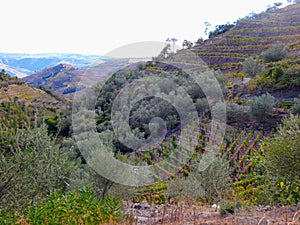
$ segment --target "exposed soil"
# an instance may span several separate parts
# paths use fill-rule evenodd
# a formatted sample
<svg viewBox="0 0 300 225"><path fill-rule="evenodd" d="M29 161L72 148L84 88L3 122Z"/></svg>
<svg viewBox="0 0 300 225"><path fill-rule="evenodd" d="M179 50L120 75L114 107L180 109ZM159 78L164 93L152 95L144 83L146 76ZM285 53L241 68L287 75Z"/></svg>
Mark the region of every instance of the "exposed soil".
<svg viewBox="0 0 300 225"><path fill-rule="evenodd" d="M146 205L136 204L126 209L125 214L128 218L124 224L141 224L148 225L157 224L161 225L165 224L176 225L197 225L237 225L261 225L266 224L279 225L300 224L300 205L288 207L256 207L249 209L241 209L234 214L229 214L221 215L218 209L206 206L191 206L183 205L179 206L169 205L152 206Z"/></svg>

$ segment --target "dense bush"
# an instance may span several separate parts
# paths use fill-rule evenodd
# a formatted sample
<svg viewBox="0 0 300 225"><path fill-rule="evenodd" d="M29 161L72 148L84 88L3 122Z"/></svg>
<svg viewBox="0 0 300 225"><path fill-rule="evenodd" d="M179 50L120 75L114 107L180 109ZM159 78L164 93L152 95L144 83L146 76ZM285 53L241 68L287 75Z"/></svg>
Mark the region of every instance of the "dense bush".
<svg viewBox="0 0 300 225"><path fill-rule="evenodd" d="M104 199L98 199L90 188L85 188L77 192L73 191L65 195L61 192L54 192L45 200L41 202L36 206L32 206L25 212L25 216L22 217L17 215L13 216L3 213L5 212L0 213L0 220L6 224L14 224L18 223L32 225L49 224L53 225L68 224L98 224L106 222L112 223L120 219L121 215L121 205L119 199L110 195Z"/></svg>
<svg viewBox="0 0 300 225"><path fill-rule="evenodd" d="M73 149L66 149L62 148L48 135L47 126L44 124L33 128L23 129L17 129L12 141L13 145L11 147L10 151L0 155L0 200L0 210L11 211L17 210L22 212L30 205L35 204L44 199L51 193L58 190L66 190L70 182L71 175L76 173L78 165L73 159L75 153Z"/></svg>
<svg viewBox="0 0 300 225"><path fill-rule="evenodd" d="M236 25L228 23L227 24L219 25L215 26L215 30L214 31L210 31L209 34L209 39L212 38L213 38L228 31L233 27Z"/></svg>
<svg viewBox="0 0 300 225"><path fill-rule="evenodd" d="M259 120L264 119L272 112L274 104L275 104L275 98L268 93L267 93L260 96L256 96L251 100L248 103L250 107L250 112L252 116Z"/></svg>
<svg viewBox="0 0 300 225"><path fill-rule="evenodd" d="M259 64L258 59L254 59L250 57L250 58L245 59L245 61L243 63L243 73L247 74L249 77L253 77L259 74L262 70L262 66L263 65Z"/></svg>
<svg viewBox="0 0 300 225"><path fill-rule="evenodd" d="M0 87L7 87L8 85L15 84L17 85L24 84L24 81L23 80L18 78L19 77L14 77L14 76L12 77L8 74L6 73L4 69L2 69L0 73Z"/></svg>
<svg viewBox="0 0 300 225"><path fill-rule="evenodd" d="M209 111L209 106L208 102L206 98L199 98L198 100L197 98L196 105L195 103L198 112L202 114L203 114L208 111Z"/></svg>
<svg viewBox="0 0 300 225"><path fill-rule="evenodd" d="M192 168L192 172L186 177L178 177L167 182L167 191L168 195L172 198L176 198L189 199L191 200L196 199L201 199L209 203L214 203L219 201L226 196L230 190L229 181L229 175L230 173L228 163L226 160L217 158L205 171L198 171L198 165L200 165L196 163L194 168Z"/></svg>
<svg viewBox="0 0 300 225"><path fill-rule="evenodd" d="M150 90L155 94L149 97L145 97L130 106L129 124L132 130L140 134L144 134L144 138L149 138L151 133L149 125L151 120L156 117L161 118L165 121L168 135L173 133L179 130L181 125L180 117L174 105L178 105L185 109L186 114L193 111L194 102L199 114L203 113L206 109L205 95L212 97L219 97L219 86L224 87L227 82L221 72L212 72L208 71L203 73L203 77L207 77L206 93L204 93L190 76L180 69L165 63L157 62L147 62L141 67L134 70L121 71L112 75L107 81L101 90L96 103L96 117L97 131L101 132L112 129L111 122L111 113L113 102L117 102L119 92L126 86L136 80L148 77L150 82L135 90L133 95L132 89L128 95L131 99L139 96L144 88ZM130 151L116 141L116 150L124 152ZM158 83L155 79L151 79L151 74L162 79ZM186 94L181 91L177 91L177 85L183 88ZM129 108L128 104L123 104L124 109ZM219 82L211 82L216 78ZM172 100L172 102L168 101L164 96ZM155 95L161 95L162 97L157 96ZM148 87L149 83L152 85Z"/></svg>
<svg viewBox="0 0 300 225"><path fill-rule="evenodd" d="M261 140L258 149L252 149L251 157L248 158L251 166L247 173L240 174L237 181L233 183L234 188L236 192L237 198L248 204L261 205L272 205L283 204L285 205L298 204L300 200L300 178L299 171L300 162L299 153L300 149L299 145L300 137L300 117L297 115L291 115L291 116L283 119L282 124L277 127L277 131L274 136L265 138Z"/></svg>
<svg viewBox="0 0 300 225"><path fill-rule="evenodd" d="M264 62L268 63L269 62L273 62L278 61L284 59L287 55L288 51L286 46L282 44L278 45L276 45L273 47L263 52L262 53L261 55Z"/></svg>
<svg viewBox="0 0 300 225"><path fill-rule="evenodd" d="M256 85L261 88L269 89L274 90L280 90L288 88L295 88L300 87L300 72L299 59L293 58L285 58L285 59L275 62L271 62L266 64L266 69L262 71L260 75L254 78L251 82L252 84Z"/></svg>
<svg viewBox="0 0 300 225"><path fill-rule="evenodd" d="M5 71L5 70L2 69L0 73L0 79L1 83L3 81L7 81L11 78L10 77Z"/></svg>
<svg viewBox="0 0 300 225"><path fill-rule="evenodd" d="M223 102L219 102L213 106L212 106L211 110L217 118L223 119L222 118L226 119L226 118L230 120L230 121L234 120L239 119L242 117L243 113L243 107L235 103L227 101ZM225 109L227 110L224 110Z"/></svg>
<svg viewBox="0 0 300 225"><path fill-rule="evenodd" d="M279 125L278 129L276 133L273 138L268 141L265 148L266 160L267 166L274 176L279 176L284 177L292 180L300 178L300 173L299 175L300 167L300 119L299 115L290 115L290 117L284 119L282 125Z"/></svg>

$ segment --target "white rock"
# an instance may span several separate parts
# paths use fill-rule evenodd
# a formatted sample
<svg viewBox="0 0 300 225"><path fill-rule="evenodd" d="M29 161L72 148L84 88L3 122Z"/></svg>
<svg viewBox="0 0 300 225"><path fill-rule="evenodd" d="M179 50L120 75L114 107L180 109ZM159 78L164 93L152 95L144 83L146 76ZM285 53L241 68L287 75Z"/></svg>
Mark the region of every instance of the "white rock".
<svg viewBox="0 0 300 225"><path fill-rule="evenodd" d="M215 204L214 204L210 207L219 209L220 208L219 205Z"/></svg>

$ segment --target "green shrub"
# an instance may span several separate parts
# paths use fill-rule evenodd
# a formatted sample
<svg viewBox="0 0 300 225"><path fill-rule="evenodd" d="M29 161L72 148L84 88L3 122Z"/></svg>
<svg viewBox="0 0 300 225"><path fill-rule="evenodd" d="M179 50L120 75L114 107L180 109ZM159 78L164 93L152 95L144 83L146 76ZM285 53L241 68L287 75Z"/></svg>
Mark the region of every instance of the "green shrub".
<svg viewBox="0 0 300 225"><path fill-rule="evenodd" d="M208 102L206 98L199 98L198 100L197 98L196 104L196 108L198 112L204 113L208 111L209 111L209 106Z"/></svg>
<svg viewBox="0 0 300 225"><path fill-rule="evenodd" d="M195 200L200 198L208 203L214 203L218 202L228 194L230 190L229 183L229 172L230 174L228 163L226 160L217 158L205 171L199 171L198 168L199 164L197 162L194 169L192 165L192 170L190 174L186 177L178 177L167 182L167 192L170 198Z"/></svg>
<svg viewBox="0 0 300 225"><path fill-rule="evenodd" d="M293 114L300 114L300 96L299 94L299 99L298 97L295 101L295 103L291 110Z"/></svg>
<svg viewBox="0 0 300 225"><path fill-rule="evenodd" d="M241 105L231 102L227 102L227 113L235 116L240 116L243 112L243 107Z"/></svg>
<svg viewBox="0 0 300 225"><path fill-rule="evenodd" d="M274 137L269 140L266 144L265 151L266 162L269 169L274 175L278 175L287 178L291 179L300 178L300 173L299 175L300 167L300 119L299 115L290 115L290 117L283 119L282 125L279 125L278 129Z"/></svg>
<svg viewBox="0 0 300 225"><path fill-rule="evenodd" d="M227 110L226 103L227 102L217 102L216 104L211 107L211 111L216 118L219 119L226 119Z"/></svg>
<svg viewBox="0 0 300 225"><path fill-rule="evenodd" d="M45 120L45 122L48 126L48 133L53 135L58 134L59 130L59 123L61 120L61 118L59 114L54 114L56 115L53 115L45 117L44 122Z"/></svg>
<svg viewBox="0 0 300 225"><path fill-rule="evenodd" d="M251 99L248 103L250 107L250 111L251 115L260 120L263 119L264 119L272 112L274 104L275 104L275 98L271 95L268 93L257 97L256 95L252 100Z"/></svg>
<svg viewBox="0 0 300 225"><path fill-rule="evenodd" d="M275 80L276 81L278 81L279 78L284 75L284 72L281 66L275 66L270 68L269 68L265 70L262 74L264 77L269 77Z"/></svg>
<svg viewBox="0 0 300 225"><path fill-rule="evenodd" d="M9 81L11 79L10 75L6 73L4 69L2 69L0 73L0 81Z"/></svg>
<svg viewBox="0 0 300 225"><path fill-rule="evenodd" d="M289 57L282 60L275 62L270 62L265 65L266 69L258 76L256 77L252 80L252 84L254 84L260 87L261 88L265 88L275 90L277 90L289 88L296 88L300 86L300 65L299 67L300 60L296 58L292 57Z"/></svg>
<svg viewBox="0 0 300 225"><path fill-rule="evenodd" d="M219 211L221 215L225 215L229 213L230 214L234 214L235 210L235 207L233 203L231 202L226 201L228 200L223 200L220 202Z"/></svg>
<svg viewBox="0 0 300 225"><path fill-rule="evenodd" d="M261 140L259 149L251 149L252 152L248 159L250 167L247 173L240 174L237 181L233 183L234 188L237 198L246 204L257 205L274 205L278 204L291 205L298 204L300 199L300 177L299 173L300 157L299 159L300 151L299 143L300 141L300 119L299 115L291 115L290 117L283 120L282 125L277 126L277 131L273 137L267 137Z"/></svg>
<svg viewBox="0 0 300 225"><path fill-rule="evenodd" d="M210 31L209 34L209 39L213 38L221 34L225 33L231 29L231 28L235 26L234 24L226 23L228 24L219 25L215 26L215 30L214 31Z"/></svg>
<svg viewBox="0 0 300 225"><path fill-rule="evenodd" d="M113 222L119 220L121 217L121 204L118 198L112 196L108 196L104 199L100 199L96 198L94 193L90 188L85 188L79 191L74 191L65 195L61 192L54 192L44 201L35 206L31 206L25 213L24 217L18 216L15 213L14 217L4 213L0 214L0 220L5 222L5 224L14 224L18 222L24 222L20 224L38 225L43 224L59 225L62 224L98 224L106 222Z"/></svg>
<svg viewBox="0 0 300 225"><path fill-rule="evenodd" d="M219 102L212 106L212 111L216 117L222 119L222 118L231 120L237 118L241 118L241 117L243 114L243 107L235 103L230 102L226 101L227 102ZM225 117L226 115L226 118Z"/></svg>
<svg viewBox="0 0 300 225"><path fill-rule="evenodd" d="M68 149L62 148L48 135L47 126L44 124L39 127L29 128L25 130L18 129L16 132L12 142L11 151L4 154L0 154L0 199L0 210L11 211L18 211L23 212L29 205L36 204L47 197L51 193L58 190L66 190L69 185L71 176L76 173L76 171L79 166L73 159L75 151L71 148Z"/></svg>
<svg viewBox="0 0 300 225"><path fill-rule="evenodd" d="M254 59L252 57L245 59L245 61L243 63L243 73L247 74L250 77L254 77L259 74L262 70L262 65L260 64L259 63L257 59Z"/></svg>
<svg viewBox="0 0 300 225"><path fill-rule="evenodd" d="M291 115L283 119L282 124L277 127L277 131L273 137L266 139L265 144L264 150L265 154L264 162L267 169L270 173L271 177L271 183L275 191L273 191L273 200L275 203L292 204L298 204L300 197L300 173L299 175L300 167L300 119L299 115Z"/></svg>
<svg viewBox="0 0 300 225"><path fill-rule="evenodd" d="M268 63L269 62L273 62L278 61L283 59L287 56L288 50L287 52L287 47L283 44L279 44L281 45L276 45L273 47L263 52L262 53L261 55L264 62Z"/></svg>

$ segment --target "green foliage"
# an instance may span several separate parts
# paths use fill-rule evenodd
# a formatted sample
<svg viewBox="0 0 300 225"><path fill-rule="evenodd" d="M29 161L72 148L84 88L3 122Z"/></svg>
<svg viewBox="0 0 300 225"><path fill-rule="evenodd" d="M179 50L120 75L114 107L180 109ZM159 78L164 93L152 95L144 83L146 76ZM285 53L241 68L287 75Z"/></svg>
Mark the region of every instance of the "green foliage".
<svg viewBox="0 0 300 225"><path fill-rule="evenodd" d="M72 86L65 89L62 94L64 95L74 93L81 90L85 89L85 87L81 85L82 86L76 86L74 87Z"/></svg>
<svg viewBox="0 0 300 225"><path fill-rule="evenodd" d="M24 102L13 101L15 102L1 102L0 105L0 152L2 153L6 152L10 152L11 148L16 145L16 139L15 137L18 129L22 129L24 127L30 127L33 125L32 121L34 120L35 116L39 115L37 111L31 106L26 106Z"/></svg>
<svg viewBox="0 0 300 225"><path fill-rule="evenodd" d="M290 117L284 119L282 125L278 126L277 131L273 137L264 138L260 143L260 147L257 149L253 149L249 158L248 156L249 165L247 173L240 174L237 181L233 183L234 189L238 198L247 204L262 205L272 204L271 205L279 204L289 205L294 204L298 204L300 197L299 160L300 162L299 153L299 135L300 119L298 115L291 115Z"/></svg>
<svg viewBox="0 0 300 225"><path fill-rule="evenodd" d="M274 66L276 67L272 67L267 69L263 72L263 76L270 77L276 81L278 81L280 77L284 74L284 72L282 68L278 66Z"/></svg>
<svg viewBox="0 0 300 225"><path fill-rule="evenodd" d="M74 159L74 149L62 149L48 134L47 127L44 123L43 125L25 129L17 129L14 137L10 137L14 144L8 153L0 155L1 168L0 169L0 185L1 189L0 196L1 200L0 205L0 210L11 211L17 210L22 212L30 205L35 204L44 199L51 193L58 190L66 190L70 182L71 175L76 173L78 166Z"/></svg>
<svg viewBox="0 0 300 225"><path fill-rule="evenodd" d="M2 87L6 87L11 84L15 84L19 85L25 83L22 80L16 77L12 77L8 74L6 73L4 69L2 69L0 73L0 88Z"/></svg>
<svg viewBox="0 0 300 225"><path fill-rule="evenodd" d="M201 37L199 38L198 38L196 42L194 44L195 47L197 47L201 46L204 42L203 38Z"/></svg>
<svg viewBox="0 0 300 225"><path fill-rule="evenodd" d="M228 76L231 78L238 78L242 79L245 78L245 74L243 73L242 73L238 72L240 73L233 73Z"/></svg>
<svg viewBox="0 0 300 225"><path fill-rule="evenodd" d="M182 46L184 48L185 48L189 49L193 47L193 42L186 40L184 40Z"/></svg>
<svg viewBox="0 0 300 225"><path fill-rule="evenodd" d="M0 79L1 83L3 81L8 81L10 78L11 77L7 74L6 74L5 70L2 69L0 73Z"/></svg>
<svg viewBox="0 0 300 225"><path fill-rule="evenodd" d="M237 175L236 173L236 178L232 185L235 192L235 199L240 200L245 204L249 204L260 205L269 204L271 201L271 197L270 193L266 191L267 184L271 183L267 179L268 174L266 174L266 169L264 165L264 158L263 153L262 146L264 146L264 142L261 142L261 136L257 136L256 141L249 146L249 155L245 155L243 164L246 164L244 168ZM239 167L241 165L236 165Z"/></svg>
<svg viewBox="0 0 300 225"><path fill-rule="evenodd" d="M231 120L235 118L241 118L243 114L243 107L235 103L227 101L223 102L219 102L212 106L212 111L216 117L217 118L228 118L228 120ZM225 109L227 110L224 110Z"/></svg>
<svg viewBox="0 0 300 225"><path fill-rule="evenodd" d="M299 175L300 167L300 119L299 115L290 115L290 117L283 119L282 124L279 126L277 131L273 138L266 142L265 153L266 160L267 166L270 171L274 176L278 176L286 178L287 180L291 179L292 182L295 179L300 179L300 173Z"/></svg>
<svg viewBox="0 0 300 225"><path fill-rule="evenodd" d="M155 61L162 61L170 57L174 54L172 51L171 44L168 43L161 51L158 56L157 56L152 59Z"/></svg>
<svg viewBox="0 0 300 225"><path fill-rule="evenodd" d="M210 32L209 33L209 39L215 37L228 31L233 27L236 25L228 23L227 24L219 25L215 26L215 30Z"/></svg>
<svg viewBox="0 0 300 225"><path fill-rule="evenodd" d="M168 195L172 198L190 199L191 200L200 199L204 200L208 203L217 202L226 196L230 190L229 183L229 172L228 162L223 159L216 159L207 169L202 172L198 171L198 163L195 164L196 168L193 168L193 171L186 177L179 177L171 180L167 182L167 191Z"/></svg>
<svg viewBox="0 0 300 225"><path fill-rule="evenodd" d="M250 77L254 77L259 74L262 70L262 66L263 65L259 64L258 59L254 59L250 57L250 58L245 59L245 61L243 63L243 73L247 74Z"/></svg>
<svg viewBox="0 0 300 225"><path fill-rule="evenodd" d="M261 55L264 62L268 63L269 62L274 62L279 61L283 59L287 56L288 51L286 46L283 44L279 44L281 45L276 45L273 47L263 52L262 53Z"/></svg>
<svg viewBox="0 0 300 225"><path fill-rule="evenodd" d="M285 59L275 62L271 62L266 64L266 69L258 76L252 81L253 84L259 86L257 87L275 90L280 90L288 88L295 88L300 86L300 72L299 59L293 58L285 58Z"/></svg>
<svg viewBox="0 0 300 225"><path fill-rule="evenodd" d="M208 111L209 111L209 106L208 102L206 98L200 98L198 99L197 99L196 103L196 107L198 112L204 113Z"/></svg>
<svg viewBox="0 0 300 225"><path fill-rule="evenodd" d="M291 108L291 112L295 114L300 114L300 96L299 94L299 98L296 98L294 106Z"/></svg>
<svg viewBox="0 0 300 225"><path fill-rule="evenodd" d="M154 203L155 204L165 204L168 197L166 193L166 190L167 186L166 182L159 182L151 185L147 185L147 186L141 188L137 191L135 193L133 201L135 202L139 202L146 201L150 204Z"/></svg>
<svg viewBox="0 0 300 225"><path fill-rule="evenodd" d="M155 123L150 123L151 119L158 117L166 121L166 126L168 134L171 134L177 131L180 127L179 115L174 106L175 105L182 105L186 112L193 110L191 106L196 103L199 115L201 112L201 107L196 100L198 100L205 96L203 92L190 76L181 70L170 65L159 62L148 62L136 70L123 71L113 75L106 83L101 90L96 103L96 116L97 130L101 132L112 129L110 122L111 120L111 116L112 102L115 101L119 91L128 84L137 79L149 77L149 82L151 82L151 88L154 93L158 93L165 95L174 100L175 104L172 104L162 98L152 97L143 98L131 106L129 122L130 127L138 137L147 138L150 136L150 125ZM207 73L208 78L216 76L221 86L226 82L224 76L220 73ZM115 144L117 151L127 152L130 151L116 141ZM187 94L187 95L182 94L176 90L174 83L184 88ZM162 82L157 82L148 75L152 73L162 78ZM209 88L209 92L216 92L217 88L213 87ZM136 93L140 93L140 89L136 89ZM215 94L217 93L211 93L211 96ZM125 108L130 106L124 105ZM132 93L128 93L129 97Z"/></svg>
<svg viewBox="0 0 300 225"><path fill-rule="evenodd" d="M233 184L237 198L245 204L248 205L274 205L279 204L290 205L297 204L300 199L300 180L295 180L291 182L283 178L278 176L274 176L270 174L265 166L265 160L264 155L262 152L259 159L255 158L259 155L256 152L254 157L251 158L252 167L249 173L240 175L239 180L233 183Z"/></svg>
<svg viewBox="0 0 300 225"><path fill-rule="evenodd" d="M48 133L51 134L58 134L59 130L59 124L61 120L61 119L60 115L56 114L56 115L44 117L46 118L44 120L48 127Z"/></svg>
<svg viewBox="0 0 300 225"><path fill-rule="evenodd" d="M217 102L216 104L211 107L211 111L216 117L217 118L221 118L219 119L226 118L226 103L224 102Z"/></svg>
<svg viewBox="0 0 300 225"><path fill-rule="evenodd" d="M25 217L18 216L10 217L4 213L0 214L0 219L6 223L4 224L14 224L17 222L21 222L32 225L49 224L57 225L62 224L98 224L106 222L112 223L119 220L121 217L121 204L119 199L112 196L108 196L104 199L97 199L93 191L89 188L85 188L79 191L74 191L65 195L61 192L54 192L45 200L41 202L36 206L31 206L25 213Z"/></svg>
<svg viewBox="0 0 300 225"><path fill-rule="evenodd" d="M56 92L51 89L44 86L41 86L40 89L44 91L51 96L59 101L66 103L66 99L60 94Z"/></svg>
<svg viewBox="0 0 300 225"><path fill-rule="evenodd" d="M275 98L271 95L268 93L267 93L260 96L256 96L251 100L248 103L250 107L250 111L251 115L255 117L256 119L260 120L264 119L273 111L273 107L275 103Z"/></svg>
<svg viewBox="0 0 300 225"><path fill-rule="evenodd" d="M235 207L233 203L228 201L229 200L224 200L220 202L219 211L221 215L225 215L229 213L230 214L234 214L235 210Z"/></svg>

